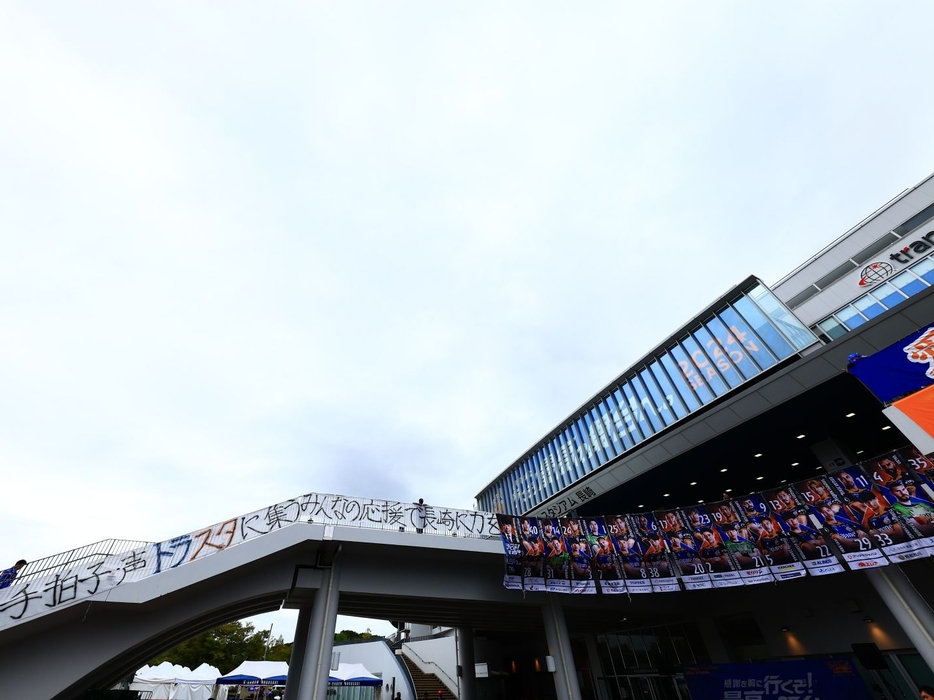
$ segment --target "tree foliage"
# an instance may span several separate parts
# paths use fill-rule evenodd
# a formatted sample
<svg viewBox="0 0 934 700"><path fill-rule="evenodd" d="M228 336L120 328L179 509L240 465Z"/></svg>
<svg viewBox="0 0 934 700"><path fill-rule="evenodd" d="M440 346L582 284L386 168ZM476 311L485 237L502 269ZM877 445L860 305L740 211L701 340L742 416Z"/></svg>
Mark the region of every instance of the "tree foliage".
<svg viewBox="0 0 934 700"><path fill-rule="evenodd" d="M167 661L194 669L203 663L207 663L217 668L226 675L245 660L263 660L265 650L267 660L289 660L287 656L281 659L282 647L286 647L281 636L269 640L270 630L255 631L251 623L231 622L187 640L174 648L150 661L151 666ZM278 651L277 656L272 656L273 649ZM268 643L271 649L266 649Z"/></svg>
<svg viewBox="0 0 934 700"><path fill-rule="evenodd" d="M165 661L195 669L203 663L207 663L219 669L222 674L227 674L246 660L260 660L264 658L271 661L290 661L293 643L285 643L282 636L270 638L270 629L256 631L251 623L231 622L187 640L165 653L149 661L149 665L153 666ZM375 637L370 631L360 632L352 630L343 630L335 634L334 642L362 641Z"/></svg>

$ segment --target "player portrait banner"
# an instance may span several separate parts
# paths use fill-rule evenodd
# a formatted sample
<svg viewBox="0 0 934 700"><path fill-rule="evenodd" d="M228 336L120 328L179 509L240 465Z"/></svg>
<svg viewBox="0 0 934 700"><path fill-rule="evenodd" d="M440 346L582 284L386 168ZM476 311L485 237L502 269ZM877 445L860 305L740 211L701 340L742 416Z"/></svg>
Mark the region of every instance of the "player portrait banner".
<svg viewBox="0 0 934 700"><path fill-rule="evenodd" d="M916 332L869 356L860 358L848 368L849 372L858 378L882 403L887 404L934 384L934 326Z"/></svg>
<svg viewBox="0 0 934 700"><path fill-rule="evenodd" d="M539 522L542 529L541 539L544 546L544 574L546 591L560 593L571 593L568 546L559 522L557 518L540 518Z"/></svg>
<svg viewBox="0 0 934 700"><path fill-rule="evenodd" d="M583 594L633 594L741 586L879 567L934 555L934 462L911 445L834 472L757 493L708 504L646 512L605 516L544 518L504 515L496 515L505 554L504 587L517 590Z"/></svg>
<svg viewBox="0 0 934 700"><path fill-rule="evenodd" d="M921 499L915 499L908 490L916 488L916 482L899 460L897 454L890 454L866 464L872 472L868 475L861 465L846 467L832 474L828 478L864 533L873 540L891 562L899 562L929 556L928 544L914 525L914 521L900 505L900 498L904 498L908 509L914 508Z"/></svg>
<svg viewBox="0 0 934 700"><path fill-rule="evenodd" d="M679 573L681 581L687 591L713 588L713 583L711 577L712 567L700 557L699 550L700 543L689 526L684 511L680 509L657 511L656 518L668 545L671 560Z"/></svg>
<svg viewBox="0 0 934 700"><path fill-rule="evenodd" d="M648 581L653 592L672 592L681 590L675 571L670 562L668 548L660 527L654 514L650 512L643 512L629 516L629 525L634 538L635 548L640 557L637 572L639 576Z"/></svg>
<svg viewBox="0 0 934 700"><path fill-rule="evenodd" d="M594 517L586 519L588 544L590 548L593 575L603 593L610 594L615 594L627 592L621 564L606 521L605 517Z"/></svg>
<svg viewBox="0 0 934 700"><path fill-rule="evenodd" d="M508 589L522 590L522 547L518 533L516 518L509 515L498 514L497 519L505 554L505 564L504 587Z"/></svg>
<svg viewBox="0 0 934 700"><path fill-rule="evenodd" d="M582 521L576 518L559 518L559 523L567 544L569 555L570 579L570 594L596 594L597 590L593 576L592 557L588 538L582 525Z"/></svg>
<svg viewBox="0 0 934 700"><path fill-rule="evenodd" d="M692 700L723 700L727 698L738 700L790 700L794 698L870 700L871 694L848 659L830 659L820 660L809 659L758 663L685 666L684 674Z"/></svg>

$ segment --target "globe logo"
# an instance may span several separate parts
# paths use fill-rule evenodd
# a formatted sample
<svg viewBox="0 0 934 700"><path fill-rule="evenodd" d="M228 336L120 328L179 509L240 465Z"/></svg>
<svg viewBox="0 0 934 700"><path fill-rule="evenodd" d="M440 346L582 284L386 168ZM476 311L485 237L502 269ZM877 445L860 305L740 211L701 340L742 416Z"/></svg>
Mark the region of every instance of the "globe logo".
<svg viewBox="0 0 934 700"><path fill-rule="evenodd" d="M894 273L894 267L890 264L886 262L875 262L862 269L861 278L859 282L859 286L868 286L883 281Z"/></svg>

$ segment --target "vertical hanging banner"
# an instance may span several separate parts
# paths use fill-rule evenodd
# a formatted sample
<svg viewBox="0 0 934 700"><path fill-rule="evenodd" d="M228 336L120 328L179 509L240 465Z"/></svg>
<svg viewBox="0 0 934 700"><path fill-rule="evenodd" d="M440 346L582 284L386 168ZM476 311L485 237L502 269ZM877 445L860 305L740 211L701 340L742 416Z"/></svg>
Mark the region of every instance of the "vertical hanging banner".
<svg viewBox="0 0 934 700"><path fill-rule="evenodd" d="M504 587L508 589L522 590L522 554L523 550L517 528L516 519L508 515L496 514L505 553L505 564Z"/></svg>
<svg viewBox="0 0 934 700"><path fill-rule="evenodd" d="M544 547L544 574L546 591L560 593L571 593L569 557L568 547L558 519L552 518L540 518L539 523L542 529L541 537Z"/></svg>
<svg viewBox="0 0 934 700"><path fill-rule="evenodd" d="M672 592L681 590L673 568L669 561L667 545L663 537L659 526L653 513L648 512L634 514L629 516L629 525L635 539L635 545L641 556L641 567L639 571L640 575L649 580L652 592Z"/></svg>
<svg viewBox="0 0 934 700"><path fill-rule="evenodd" d="M860 465L846 467L830 475L829 480L835 488L844 504L848 507L854 518L882 550L890 561L899 562L928 556L928 552L922 537L914 527L912 518L903 516L895 506L898 502L896 496L904 490L907 497L907 468L899 464L893 454L873 461L870 467L872 474L868 475Z"/></svg>
<svg viewBox="0 0 934 700"><path fill-rule="evenodd" d="M625 593L627 591L620 562L618 558L614 544L609 532L609 527L604 517L595 517L587 520L588 532L588 538L591 550L595 578L599 583L600 588L604 593L611 594Z"/></svg>
<svg viewBox="0 0 934 700"><path fill-rule="evenodd" d="M544 549L537 517L521 517L520 522L520 538L523 549L522 555L523 573L523 589L527 591L545 591L544 566Z"/></svg>
<svg viewBox="0 0 934 700"><path fill-rule="evenodd" d="M844 572L845 568L837 558L838 548L831 543L820 528L820 524L806 504L833 496L827 486L818 480L810 480L801 484L801 488L783 487L767 491L762 494L762 504L779 524L789 545L796 553L798 560L802 562L809 575L818 576ZM813 492L806 484L818 489Z"/></svg>
<svg viewBox="0 0 934 700"><path fill-rule="evenodd" d="M855 519L853 514L842 501L827 477L816 477L803 482L800 486L809 496L805 496L813 520L840 551L848 567L855 570L884 566L889 563L877 541L869 536L868 529Z"/></svg>
<svg viewBox="0 0 934 700"><path fill-rule="evenodd" d="M769 567L772 562L772 557L762 546L764 530L760 522L769 518L765 515L741 519L738 511L730 500L710 504L709 511L714 522L714 527L727 552L739 570L742 581L746 585L774 582L774 577Z"/></svg>
<svg viewBox="0 0 934 700"><path fill-rule="evenodd" d="M582 528L579 520L575 518L558 518L561 530L565 537L569 553L570 579L571 593L580 594L596 594L596 585L593 579L592 558L587 537Z"/></svg>
<svg viewBox="0 0 934 700"><path fill-rule="evenodd" d="M713 588L713 584L708 566L700 557L697 543L691 530L688 526L684 513L680 510L658 511L657 517L664 536L667 541L672 560L680 573L681 580L686 590L696 590Z"/></svg>
<svg viewBox="0 0 934 700"><path fill-rule="evenodd" d="M617 515L606 518L607 528L614 545L625 583L627 592L635 594L652 592L652 586L647 576L643 574L643 567L641 555L627 517L623 515Z"/></svg>
<svg viewBox="0 0 934 700"><path fill-rule="evenodd" d="M786 527L789 523L781 515L773 511L761 494L751 494L735 504L741 518L747 520L750 529L755 523L762 529L755 543L769 563L769 567L776 580L789 580L807 576L807 568L804 563L805 558L796 543L795 538L790 535ZM750 512L754 510L760 515L754 516Z"/></svg>
<svg viewBox="0 0 934 700"><path fill-rule="evenodd" d="M934 556L934 522L932 518L934 507L930 477L934 475L931 462L913 447L898 450L864 461L861 465L873 484L872 490L879 495L879 502L889 507L889 512L897 518L904 529L915 542L916 548L923 551L924 556Z"/></svg>
<svg viewBox="0 0 934 700"><path fill-rule="evenodd" d="M704 506L698 505L684 509L684 516L695 540L699 556L708 571L714 586L718 588L744 585L738 566L728 552L710 514Z"/></svg>

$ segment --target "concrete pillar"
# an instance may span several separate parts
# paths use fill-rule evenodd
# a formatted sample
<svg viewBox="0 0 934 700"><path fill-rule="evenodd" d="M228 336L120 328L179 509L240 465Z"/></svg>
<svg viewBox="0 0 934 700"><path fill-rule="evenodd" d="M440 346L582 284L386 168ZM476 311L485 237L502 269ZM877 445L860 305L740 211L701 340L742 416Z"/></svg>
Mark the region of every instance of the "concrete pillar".
<svg viewBox="0 0 934 700"><path fill-rule="evenodd" d="M547 594L548 602L543 609L543 617L549 656L554 658L555 665L554 678L557 700L581 700L581 695L563 609L557 601L556 594Z"/></svg>
<svg viewBox="0 0 934 700"><path fill-rule="evenodd" d="M335 631L339 593L339 568L335 557L328 568L322 569L321 586L315 593L313 605L309 611L306 607L301 608L291 655L285 700L325 700Z"/></svg>
<svg viewBox="0 0 934 700"><path fill-rule="evenodd" d="M476 700L477 696L476 689L476 675L474 641L472 628L466 627L457 627L456 632L457 664L459 672L457 678L459 694L459 700Z"/></svg>
<svg viewBox="0 0 934 700"><path fill-rule="evenodd" d="M897 564L883 568L869 570L865 572L873 586L929 667L934 671L934 612Z"/></svg>

